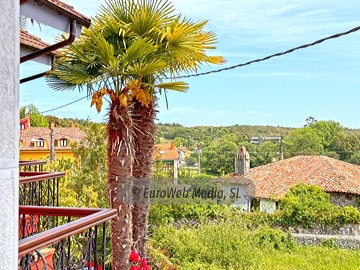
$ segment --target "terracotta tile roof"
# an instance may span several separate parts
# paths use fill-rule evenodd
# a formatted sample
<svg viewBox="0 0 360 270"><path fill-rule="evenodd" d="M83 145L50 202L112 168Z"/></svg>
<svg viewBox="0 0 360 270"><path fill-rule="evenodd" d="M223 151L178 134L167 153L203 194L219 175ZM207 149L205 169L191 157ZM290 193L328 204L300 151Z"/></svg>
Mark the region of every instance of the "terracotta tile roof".
<svg viewBox="0 0 360 270"><path fill-rule="evenodd" d="M49 44L41 40L40 38L33 35L27 32L26 30L22 29L20 31L20 40L21 46L23 46L29 48L33 50L38 50L46 48L46 47L50 46ZM53 54L55 54L54 52Z"/></svg>
<svg viewBox="0 0 360 270"><path fill-rule="evenodd" d="M235 183L248 185L247 196L255 198L273 198L280 199L288 192L291 187L299 183L303 183L320 186L325 192L340 193L347 193L360 195L360 166L348 163L324 156L297 156L292 158L287 159L250 169L250 172L244 176L232 176L229 181Z"/></svg>
<svg viewBox="0 0 360 270"><path fill-rule="evenodd" d="M20 130L20 139L22 142L22 147L20 147L20 150L35 149L32 145L32 139L36 140L42 138L46 143L49 149L51 139L50 132L50 128L42 127L31 127L26 130ZM55 127L53 133L53 140L59 140L64 138L70 141L70 143L74 142L78 142L85 138L86 136L85 132L79 128L74 126L69 128L61 127ZM70 145L66 146L70 148Z"/></svg>
<svg viewBox="0 0 360 270"><path fill-rule="evenodd" d="M159 160L179 160L180 158L178 151L179 150L183 151L185 154L187 150L185 147L181 147L177 148L175 147L173 142L170 142L166 143L154 144L154 159Z"/></svg>
<svg viewBox="0 0 360 270"><path fill-rule="evenodd" d="M73 6L67 4L59 0L20 0L21 5L26 3L27 2L34 2L38 4L40 6L45 6L53 10L57 13L69 18L70 19L74 19L79 23L85 26L85 27L89 27L91 23L91 19L86 16L75 10Z"/></svg>
<svg viewBox="0 0 360 270"><path fill-rule="evenodd" d="M172 150L176 149L174 143L172 142L167 142L165 143L155 144L154 147L155 149L160 150Z"/></svg>

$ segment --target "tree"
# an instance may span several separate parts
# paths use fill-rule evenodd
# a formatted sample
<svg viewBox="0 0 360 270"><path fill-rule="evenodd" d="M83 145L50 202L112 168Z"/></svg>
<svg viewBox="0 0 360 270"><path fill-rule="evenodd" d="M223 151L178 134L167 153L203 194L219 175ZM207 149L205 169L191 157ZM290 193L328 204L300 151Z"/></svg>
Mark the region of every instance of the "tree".
<svg viewBox="0 0 360 270"><path fill-rule="evenodd" d="M345 136L345 132L344 128L340 125L340 123L333 121L317 121L308 126L318 132L319 136L322 138L322 143L324 147L325 152L333 150L331 148L331 147L337 139L338 140L343 140Z"/></svg>
<svg viewBox="0 0 360 270"><path fill-rule="evenodd" d="M111 207L118 209L118 218L112 222L112 269L129 269L128 259L133 242L143 256L148 203L133 203L131 191L134 183L148 187L151 175L153 141L155 130L154 120L156 113L156 95L164 93L169 90L185 91L188 87L187 83L174 79L182 72L196 72L202 63L223 63L222 57L205 55L208 49L214 49L215 35L211 32L203 31L207 21L193 22L174 13L174 8L169 2L160 0L140 0L136 2L129 0L109 0L101 9L101 13L94 19L90 28L85 30L78 39L60 54L48 79L51 86L57 90L87 89L92 98L91 105L95 105L98 111L102 109L104 95L109 97L107 132L108 140L108 182ZM173 81L164 82L165 78Z"/></svg>
<svg viewBox="0 0 360 270"><path fill-rule="evenodd" d="M351 158L349 160L350 163L360 165L360 152L355 152L357 153L352 154Z"/></svg>
<svg viewBox="0 0 360 270"><path fill-rule="evenodd" d="M316 130L309 127L305 127L303 128L295 129L284 139L285 151L286 156L307 155L320 155L324 153L323 139Z"/></svg>
<svg viewBox="0 0 360 270"><path fill-rule="evenodd" d="M237 151L237 145L234 143L226 139L225 135L224 138L222 138L208 146L202 149L202 166L208 170L223 175L234 171L234 161L235 155Z"/></svg>
<svg viewBox="0 0 360 270"><path fill-rule="evenodd" d="M100 124L92 123L85 128L86 136L82 141L72 143L71 147L75 157L74 159L69 159L63 158L57 159L52 163L47 165L51 171L66 171L66 176L60 183L62 192L59 197L61 204L65 206L94 207L104 208L109 206L108 198L106 188L107 172L106 168L107 156L106 151L105 126Z"/></svg>
<svg viewBox="0 0 360 270"><path fill-rule="evenodd" d="M48 127L49 125L49 123L47 119L42 115L40 113L37 107L33 104L30 104L26 106L22 106L20 109L20 118L24 118L28 115L30 115L30 126L35 127Z"/></svg>
<svg viewBox="0 0 360 270"><path fill-rule="evenodd" d="M253 168L254 167L264 165L280 159L279 147L279 143L277 142L270 141L266 141L255 147L254 152L250 153Z"/></svg>

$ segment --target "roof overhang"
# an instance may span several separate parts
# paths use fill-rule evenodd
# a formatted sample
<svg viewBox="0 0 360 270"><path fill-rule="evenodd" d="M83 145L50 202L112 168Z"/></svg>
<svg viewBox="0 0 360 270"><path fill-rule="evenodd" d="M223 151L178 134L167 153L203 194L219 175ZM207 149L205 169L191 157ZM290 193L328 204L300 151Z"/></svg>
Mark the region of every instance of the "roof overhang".
<svg viewBox="0 0 360 270"><path fill-rule="evenodd" d="M20 31L20 44L21 42L20 51L20 57L22 57L30 54L36 51L44 49L50 45L39 38L33 35L22 29ZM55 52L49 52L36 57L34 60L40 63L51 66L53 57L56 55Z"/></svg>
<svg viewBox="0 0 360 270"><path fill-rule="evenodd" d="M90 19L77 11L73 7L58 0L20 0L20 14L25 17L29 18L63 32L69 33L69 37L67 39L53 45L49 45L42 41L42 40L27 33L20 33L21 39L21 51L20 64L29 60L34 60L43 64L52 65L53 57L56 50L72 43L76 36L80 35L82 26L89 27L91 23ZM20 83L35 79L44 76L46 73L40 73L21 80Z"/></svg>
<svg viewBox="0 0 360 270"><path fill-rule="evenodd" d="M74 10L72 6L68 5L57 0L20 0L20 14L26 17L33 19L38 22L52 27L60 31L69 33L70 29L70 21L75 20L77 24L76 27L76 36L80 35L82 26L89 27L91 22L89 18Z"/></svg>

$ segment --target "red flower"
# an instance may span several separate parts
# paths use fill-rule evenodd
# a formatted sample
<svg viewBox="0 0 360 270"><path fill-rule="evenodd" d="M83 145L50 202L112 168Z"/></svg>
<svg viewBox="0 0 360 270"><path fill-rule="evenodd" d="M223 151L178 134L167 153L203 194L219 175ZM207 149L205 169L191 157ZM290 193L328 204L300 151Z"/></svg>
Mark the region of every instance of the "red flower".
<svg viewBox="0 0 360 270"><path fill-rule="evenodd" d="M145 258L141 258L141 262L140 266L144 268L143 269L147 270L148 269L150 268L148 267L146 258L144 257Z"/></svg>
<svg viewBox="0 0 360 270"><path fill-rule="evenodd" d="M130 268L130 270L141 270L141 267L139 266L132 265Z"/></svg>
<svg viewBox="0 0 360 270"><path fill-rule="evenodd" d="M140 261L140 257L139 253L135 250L132 250L130 254L130 261L137 263ZM133 270L132 268L131 270ZM137 270L136 268L135 270Z"/></svg>

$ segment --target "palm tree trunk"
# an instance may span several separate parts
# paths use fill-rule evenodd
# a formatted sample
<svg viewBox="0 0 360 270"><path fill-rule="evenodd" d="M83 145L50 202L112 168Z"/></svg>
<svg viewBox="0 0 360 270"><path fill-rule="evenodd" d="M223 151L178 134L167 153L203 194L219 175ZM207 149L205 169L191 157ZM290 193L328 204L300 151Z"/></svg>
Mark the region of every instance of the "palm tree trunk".
<svg viewBox="0 0 360 270"><path fill-rule="evenodd" d="M133 168L134 185L139 190L144 190L146 187L150 187L151 180L152 164L154 139L156 128L154 121L156 113L155 109L155 96L148 108L138 102L134 104L134 113L133 118L135 127L134 130L134 136L135 158ZM138 197L134 196L134 205L132 213L133 227L133 238L134 246L143 258L145 255L145 244L147 236L147 220L149 209L149 199L142 196Z"/></svg>
<svg viewBox="0 0 360 270"><path fill-rule="evenodd" d="M108 131L108 179L110 199L110 205L114 208L118 210L118 217L112 220L111 227L112 255L112 270L120 270L129 269L129 259L132 242L132 184L133 143L132 130L132 120L128 110L121 108L117 101L112 100L111 109L109 114Z"/></svg>

